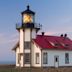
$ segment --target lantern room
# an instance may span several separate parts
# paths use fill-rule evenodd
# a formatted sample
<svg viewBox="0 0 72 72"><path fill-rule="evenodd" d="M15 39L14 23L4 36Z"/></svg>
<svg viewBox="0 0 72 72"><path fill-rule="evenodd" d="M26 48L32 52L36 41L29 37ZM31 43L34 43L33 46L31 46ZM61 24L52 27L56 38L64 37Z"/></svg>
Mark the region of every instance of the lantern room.
<svg viewBox="0 0 72 72"><path fill-rule="evenodd" d="M29 5L28 5L26 10L22 12L22 24L31 24L35 23L35 12L31 11Z"/></svg>
<svg viewBox="0 0 72 72"><path fill-rule="evenodd" d="M25 29L25 28L36 29L36 31L41 30L39 29L43 26L42 25L35 23L35 12L34 12L30 10L30 6L28 5L26 10L21 13L22 17L22 23L21 24L19 23L16 24L16 29L19 30L22 28Z"/></svg>

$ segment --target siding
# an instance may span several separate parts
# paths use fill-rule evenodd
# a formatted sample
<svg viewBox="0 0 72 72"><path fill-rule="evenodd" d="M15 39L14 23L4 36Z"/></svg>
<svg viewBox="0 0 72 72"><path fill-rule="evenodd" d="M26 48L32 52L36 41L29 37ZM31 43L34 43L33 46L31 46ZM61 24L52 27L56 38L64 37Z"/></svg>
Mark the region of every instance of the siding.
<svg viewBox="0 0 72 72"><path fill-rule="evenodd" d="M65 51L53 50L43 50L42 53L43 56L43 52L47 52L48 54L48 64L43 64L43 58L42 61L42 66L51 66L49 67L53 66L54 68L55 64L55 61L54 56L59 56L59 66L72 66L72 51ZM65 64L65 53L69 53L69 64Z"/></svg>
<svg viewBox="0 0 72 72"><path fill-rule="evenodd" d="M18 62L18 58L19 48L20 47L16 48L16 66L19 66Z"/></svg>
<svg viewBox="0 0 72 72"><path fill-rule="evenodd" d="M41 67L41 51L39 47L39 45L38 47L35 43L33 44L32 45L32 66L35 67ZM38 54L39 52L39 64L36 64L36 57L35 57L37 52Z"/></svg>

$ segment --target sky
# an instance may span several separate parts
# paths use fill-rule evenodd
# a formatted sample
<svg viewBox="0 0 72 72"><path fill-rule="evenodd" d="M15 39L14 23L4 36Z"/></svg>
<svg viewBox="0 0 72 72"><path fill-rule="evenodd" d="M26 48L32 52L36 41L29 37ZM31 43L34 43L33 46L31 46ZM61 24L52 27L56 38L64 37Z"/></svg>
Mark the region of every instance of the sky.
<svg viewBox="0 0 72 72"><path fill-rule="evenodd" d="M21 18L22 20L21 13L21 12L25 10L27 5L29 4L30 5L30 9L34 11L36 13L35 17L36 21L34 22L42 24L42 30L40 32L44 31L46 33L44 34L51 35L59 35L63 33L63 34L67 33L68 34L68 38L69 36L72 40L72 0L0 0L0 61L15 61L15 53L16 52L12 51L12 49L19 39L19 33L16 29L16 23L21 23Z"/></svg>

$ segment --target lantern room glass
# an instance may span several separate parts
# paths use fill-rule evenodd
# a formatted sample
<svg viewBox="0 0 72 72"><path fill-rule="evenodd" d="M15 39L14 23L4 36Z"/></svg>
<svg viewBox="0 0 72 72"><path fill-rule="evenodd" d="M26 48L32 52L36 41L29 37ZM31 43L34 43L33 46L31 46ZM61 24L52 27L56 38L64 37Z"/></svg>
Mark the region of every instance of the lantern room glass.
<svg viewBox="0 0 72 72"><path fill-rule="evenodd" d="M23 17L23 23L34 23L34 15L30 14L24 14Z"/></svg>

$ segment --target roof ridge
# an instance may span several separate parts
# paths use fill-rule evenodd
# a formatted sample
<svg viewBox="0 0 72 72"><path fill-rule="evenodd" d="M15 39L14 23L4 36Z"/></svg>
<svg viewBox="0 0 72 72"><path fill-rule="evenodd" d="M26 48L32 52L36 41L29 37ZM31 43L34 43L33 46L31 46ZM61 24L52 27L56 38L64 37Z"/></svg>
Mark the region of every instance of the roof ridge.
<svg viewBox="0 0 72 72"><path fill-rule="evenodd" d="M40 36L51 37L60 37L62 36L58 36L48 35L38 35L36 36ZM64 37L63 36L63 38L64 38Z"/></svg>

